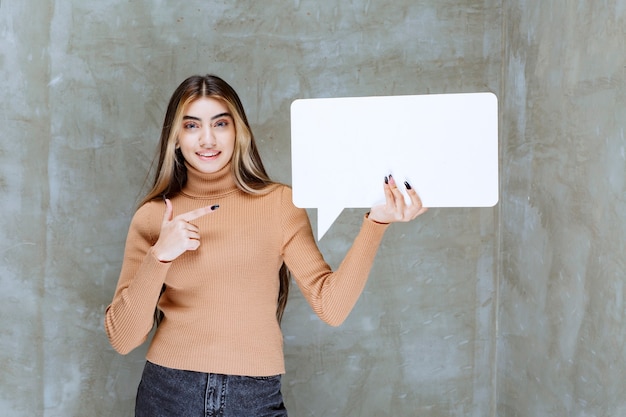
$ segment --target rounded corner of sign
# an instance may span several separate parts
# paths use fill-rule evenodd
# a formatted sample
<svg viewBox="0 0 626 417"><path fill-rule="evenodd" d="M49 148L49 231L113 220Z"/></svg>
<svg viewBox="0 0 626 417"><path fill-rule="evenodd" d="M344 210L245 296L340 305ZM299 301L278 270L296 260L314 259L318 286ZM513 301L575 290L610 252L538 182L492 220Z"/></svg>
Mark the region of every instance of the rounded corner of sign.
<svg viewBox="0 0 626 417"><path fill-rule="evenodd" d="M499 100L497 95L495 92L489 91L487 92L485 92L486 97L495 104L497 105Z"/></svg>
<svg viewBox="0 0 626 417"><path fill-rule="evenodd" d="M292 201L295 207L300 208L307 208L305 203L299 198L295 195L292 195Z"/></svg>
<svg viewBox="0 0 626 417"><path fill-rule="evenodd" d="M298 107L301 106L303 99L299 98L293 100L290 105L290 110L292 113L296 110L298 110Z"/></svg>
<svg viewBox="0 0 626 417"><path fill-rule="evenodd" d="M485 206L488 207L495 207L499 202L499 196L497 195Z"/></svg>

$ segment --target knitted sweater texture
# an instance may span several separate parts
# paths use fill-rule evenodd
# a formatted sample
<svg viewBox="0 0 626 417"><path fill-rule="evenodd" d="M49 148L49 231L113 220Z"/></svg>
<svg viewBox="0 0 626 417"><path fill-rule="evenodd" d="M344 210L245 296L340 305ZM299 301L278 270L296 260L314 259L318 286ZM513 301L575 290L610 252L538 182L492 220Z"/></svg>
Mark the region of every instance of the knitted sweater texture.
<svg viewBox="0 0 626 417"><path fill-rule="evenodd" d="M203 174L188 166L188 181L182 192L171 199L175 216L208 205L219 204L219 209L192 222L200 228L201 246L195 251L188 251L170 263L158 262L151 249L158 239L165 208L163 201L152 201L139 208L131 221L119 280L112 302L106 309L105 328L111 344L119 353L126 354L144 342L152 329L154 309L158 305L165 317L154 334L146 358L159 365L178 369L235 375L266 376L284 373L283 338L276 314L279 286L278 273L282 263L286 263L302 293L316 314L324 321L335 326L343 322L355 304L365 285L377 250L387 225L379 224L365 218L359 233L340 266L334 273L325 261L316 244L306 211L293 206L291 188L278 184L269 193L259 196L248 195L236 187L229 166L214 174Z"/></svg>

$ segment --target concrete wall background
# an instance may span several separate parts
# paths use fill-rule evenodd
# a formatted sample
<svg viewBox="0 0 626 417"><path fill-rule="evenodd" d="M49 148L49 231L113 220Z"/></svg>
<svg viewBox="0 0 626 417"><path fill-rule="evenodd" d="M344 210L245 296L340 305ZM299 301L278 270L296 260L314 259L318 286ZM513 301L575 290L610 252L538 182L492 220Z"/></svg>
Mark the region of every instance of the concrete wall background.
<svg viewBox="0 0 626 417"><path fill-rule="evenodd" d="M505 100L502 113L503 163L501 210L501 271L498 362L498 416L626 416L626 332L625 321L626 239L626 141L624 135L626 124L626 1L567 1L561 2L505 2L504 22L507 43L504 65Z"/></svg>
<svg viewBox="0 0 626 417"><path fill-rule="evenodd" d="M271 175L289 183L289 105L294 98L491 91L501 97L502 196L496 209L433 209L414 223L389 229L365 293L344 326L332 330L316 320L296 289L292 293L284 324L287 367L283 390L290 413L296 416L459 416L620 415L624 410L624 247L624 21L625 1L566 1L566 7L551 2L482 0L408 1L306 1L244 2L210 1L167 2L159 0L37 3L33 0L0 2L0 82L6 95L0 106L3 131L0 146L0 188L7 197L0 202L0 285L0 411L8 416L130 416L143 362L143 347L122 358L109 347L102 326L102 314L114 293L127 227L152 159L167 100L177 84L190 74L212 72L230 81L241 95ZM363 210L346 210L320 244L330 263L337 266L359 227Z"/></svg>
<svg viewBox="0 0 626 417"><path fill-rule="evenodd" d="M124 358L110 349L102 328L102 316L117 281L128 223L154 153L167 100L178 83L192 73L215 72L233 83L247 108L269 170L279 180L290 182L289 105L295 98L487 91L498 91L501 53L500 5L494 1L369 2L317 1L261 2L191 1L187 2L141 1L54 2L43 8L31 1L4 1L0 4L3 41L2 81L6 94L2 113L8 127L2 139L2 185L11 198L3 201L2 269L2 336L0 355L3 369L0 408L15 416L130 416L143 362L143 347ZM330 329L315 319L297 290L293 291L284 325L288 373L284 380L284 394L291 414L298 416L412 415L486 415L493 406L492 380L495 375L495 275L496 209L432 211L419 222L389 230L369 286L349 321L341 329ZM357 232L364 210L349 210L320 243L330 262L337 265Z"/></svg>

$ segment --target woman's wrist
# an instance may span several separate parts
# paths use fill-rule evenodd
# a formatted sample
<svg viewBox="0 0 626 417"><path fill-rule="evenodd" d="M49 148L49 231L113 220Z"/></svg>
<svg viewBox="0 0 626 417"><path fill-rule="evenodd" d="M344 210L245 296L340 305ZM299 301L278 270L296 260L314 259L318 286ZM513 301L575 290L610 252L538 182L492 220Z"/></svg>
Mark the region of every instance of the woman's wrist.
<svg viewBox="0 0 626 417"><path fill-rule="evenodd" d="M157 253L157 250L156 245L151 248L152 255L155 259L161 263L169 263L172 261L170 260L166 260L161 254Z"/></svg>
<svg viewBox="0 0 626 417"><path fill-rule="evenodd" d="M371 212L367 212L365 215L365 218L375 223L385 225L391 224L388 222L384 222L371 217Z"/></svg>

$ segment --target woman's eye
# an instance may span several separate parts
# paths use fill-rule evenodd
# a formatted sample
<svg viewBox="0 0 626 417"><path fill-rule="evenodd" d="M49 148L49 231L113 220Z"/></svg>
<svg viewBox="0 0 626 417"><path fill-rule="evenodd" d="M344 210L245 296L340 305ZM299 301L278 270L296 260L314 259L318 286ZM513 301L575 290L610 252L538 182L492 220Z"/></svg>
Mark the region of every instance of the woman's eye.
<svg viewBox="0 0 626 417"><path fill-rule="evenodd" d="M228 126L228 122L224 120L225 121L219 121L215 123L215 127L224 127Z"/></svg>
<svg viewBox="0 0 626 417"><path fill-rule="evenodd" d="M184 126L185 129L192 129L197 128L197 125L194 123L186 123Z"/></svg>

